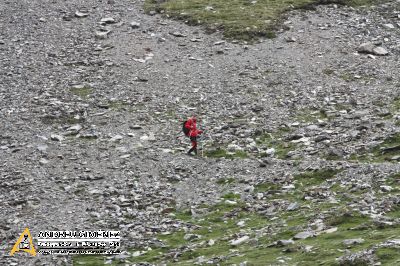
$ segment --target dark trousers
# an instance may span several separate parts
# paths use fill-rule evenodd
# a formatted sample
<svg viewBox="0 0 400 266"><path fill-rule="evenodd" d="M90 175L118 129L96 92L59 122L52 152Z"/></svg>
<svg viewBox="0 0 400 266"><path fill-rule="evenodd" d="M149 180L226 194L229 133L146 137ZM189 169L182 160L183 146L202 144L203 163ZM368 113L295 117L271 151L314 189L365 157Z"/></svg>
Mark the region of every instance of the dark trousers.
<svg viewBox="0 0 400 266"><path fill-rule="evenodd" d="M197 155L197 137L190 137L191 143L192 143L192 147L188 152L188 154L192 154L190 153L194 151L195 155Z"/></svg>

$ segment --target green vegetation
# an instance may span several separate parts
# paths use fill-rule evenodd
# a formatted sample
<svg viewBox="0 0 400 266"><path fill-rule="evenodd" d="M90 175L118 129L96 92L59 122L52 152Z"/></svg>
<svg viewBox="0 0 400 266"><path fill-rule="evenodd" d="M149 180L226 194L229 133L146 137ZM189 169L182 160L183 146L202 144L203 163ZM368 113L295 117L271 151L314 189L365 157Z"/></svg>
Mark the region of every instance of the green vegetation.
<svg viewBox="0 0 400 266"><path fill-rule="evenodd" d="M264 145L268 147L269 148L274 148L276 157L280 159L284 159L287 158L288 153L291 151L295 150L296 146L294 143L287 141L286 142L283 138L283 134L287 132L285 128L274 134L268 133L267 133L257 137L256 141L258 145ZM261 153L260 156L262 157L266 156L266 154Z"/></svg>
<svg viewBox="0 0 400 266"><path fill-rule="evenodd" d="M101 256L93 255L78 255L74 257L73 264L74 266L83 265L88 266L92 266L105 265L105 258Z"/></svg>
<svg viewBox="0 0 400 266"><path fill-rule="evenodd" d="M254 190L256 193L261 192L269 192L281 189L281 185L276 183L270 182L264 182L266 183L262 183L255 186L255 190Z"/></svg>
<svg viewBox="0 0 400 266"><path fill-rule="evenodd" d="M74 87L70 89L70 92L75 95L83 99L87 99L89 95L93 93L93 89L92 88L87 86L82 86L84 87Z"/></svg>
<svg viewBox="0 0 400 266"><path fill-rule="evenodd" d="M321 170L312 171L308 171L304 173L297 175L294 176L294 177L302 187L306 187L314 185L318 185L325 181L330 179L334 177L339 172L338 170L330 169L319 169Z"/></svg>
<svg viewBox="0 0 400 266"><path fill-rule="evenodd" d="M120 111L118 110L128 110L126 109L130 106L128 104L122 101L111 101L108 106L109 109Z"/></svg>
<svg viewBox="0 0 400 266"><path fill-rule="evenodd" d="M392 105L394 110L396 111L400 111L400 97L398 97L393 101Z"/></svg>
<svg viewBox="0 0 400 266"><path fill-rule="evenodd" d="M204 152L204 156L210 158L225 158L229 159L240 158L247 158L248 156L248 155L245 151L241 151L229 152L223 149L218 148L214 150L209 150Z"/></svg>
<svg viewBox="0 0 400 266"><path fill-rule="evenodd" d="M400 156L400 133L397 133L386 139L380 144L374 147L370 150L366 152L359 154L352 154L350 157L351 160L355 160L365 162L378 162L393 161L393 157Z"/></svg>
<svg viewBox="0 0 400 266"><path fill-rule="evenodd" d="M387 178L385 183L393 188L392 192L396 192L400 191L400 173L395 173L397 174L392 175Z"/></svg>
<svg viewBox="0 0 400 266"><path fill-rule="evenodd" d="M399 256L400 252L400 248L398 247L381 247L376 251L376 255L381 263L383 264L381 265L398 265L400 264L400 260Z"/></svg>
<svg viewBox="0 0 400 266"><path fill-rule="evenodd" d="M231 184L235 182L236 181L235 178L231 177L232 178L224 178L218 179L216 183L221 185L226 184Z"/></svg>
<svg viewBox="0 0 400 266"><path fill-rule="evenodd" d="M154 0L146 0L144 6L145 12L156 11L160 12L162 11L171 17L183 20L192 25L206 25L208 30L212 30L223 29L225 37L229 39L246 40L246 41L253 40L259 37L264 37L271 38L275 37L274 29L278 24L281 19L283 13L291 9L307 9L314 5L322 3L326 4L331 3L347 4L353 6L364 5L373 3L373 0L330 0L326 1L322 0L281 0L277 1L271 0L260 0L256 1L242 0L233 0L229 1L223 0L168 0L164 1Z"/></svg>
<svg viewBox="0 0 400 266"><path fill-rule="evenodd" d="M41 117L41 121L45 124L50 125L54 124L67 125L71 125L79 123L83 121L83 118L77 119L76 119L74 114L65 114L58 116L54 116L48 115Z"/></svg>
<svg viewBox="0 0 400 266"><path fill-rule="evenodd" d="M381 227L377 227L370 218L353 211L349 211L340 207L329 206L323 203L304 209L300 208L292 212L281 211L274 214L280 218L275 221L249 210L244 203L239 201L239 195L230 192L222 197L223 201L215 205L209 206L202 206L209 211L193 218L190 211L176 212L174 218L193 225L189 231L182 230L158 234L157 239L163 242L163 246L142 247L130 251L139 255L128 258L126 262L130 264L147 262L152 264L183 265L192 265L201 257L210 260L218 257L221 265L239 264L244 261L248 261L248 265L275 265L279 259L283 259L289 264L294 263L301 265L314 265L315 260L324 265L338 265L337 258L346 254L345 249L355 252L370 248L375 245L397 237L399 228L397 225ZM337 227L336 231L325 233L302 240L296 240L294 244L282 247L273 244L276 240L290 239L299 232L307 230L309 222L314 221L320 214L320 210L324 210L324 224L330 227ZM379 248L376 254L380 261L385 265L399 261L400 257L397 248ZM97 256L75 256L73 265L104 265L105 257ZM238 233L244 233L250 237L250 241L237 246L232 246L229 240L236 239L241 235ZM352 246L344 246L343 239L363 238L365 242ZM238 205L225 204L226 199L235 200ZM118 265L119 261L112 261L112 265ZM327 177L332 175L326 173L321 175ZM244 226L239 226L239 222Z"/></svg>
<svg viewBox="0 0 400 266"><path fill-rule="evenodd" d="M335 73L336 72L332 69L328 68L324 69L323 68L322 73L326 75L331 75Z"/></svg>
<svg viewBox="0 0 400 266"><path fill-rule="evenodd" d="M299 112L296 116L295 120L300 122L307 123L314 123L318 121L319 120L324 120L328 118L328 117L325 111L323 110L316 110L304 109L300 111Z"/></svg>

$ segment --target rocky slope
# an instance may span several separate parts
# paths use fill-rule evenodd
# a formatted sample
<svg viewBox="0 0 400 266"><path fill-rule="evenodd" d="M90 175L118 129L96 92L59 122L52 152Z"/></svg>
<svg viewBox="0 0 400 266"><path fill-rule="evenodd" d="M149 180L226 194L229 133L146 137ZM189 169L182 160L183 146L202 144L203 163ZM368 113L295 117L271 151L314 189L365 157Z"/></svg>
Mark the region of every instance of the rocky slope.
<svg viewBox="0 0 400 266"><path fill-rule="evenodd" d="M331 221L334 213L365 223L384 225L383 236L363 242L361 250L332 246L334 250L343 249L331 256L346 262L364 258L371 264L380 262L376 251L383 245L391 247L400 244L390 237L399 223L400 123L399 57L400 2L392 1L372 7L356 9L332 5L320 6L314 11L294 11L289 14L277 38L250 45L223 41L219 33L208 35L199 27L193 27L155 15L144 15L141 1L66 1L10 0L0 2L0 94L2 126L0 132L1 183L0 190L0 228L1 264L71 264L72 257L8 257L8 251L24 227L29 227L32 233L42 230L78 230L115 229L123 231L123 246L128 252L116 257L100 258L113 264L120 260L186 263L258 263L246 255L251 248L241 248L242 242L256 250L274 248L266 263L295 264L310 257L289 259L277 255L283 250L274 246L275 240L301 239L315 236L315 241L328 230L341 230L340 223ZM180 120L197 113L207 133L203 142L205 158L192 158L184 154L189 142L181 137ZM203 226L213 227L219 224L200 224L211 214L223 216L226 222L236 224L222 235L203 236L207 243L187 234ZM164 236L180 234L184 228L186 233L182 243L169 250ZM199 254L185 257L188 249L196 251L208 243L215 256ZM166 245L161 253L141 259L140 252ZM306 248L314 243L303 243L299 250L312 256L320 251ZM217 257L219 244L228 248ZM245 216L251 217L250 221L239 224ZM290 216L299 218L290 225ZM246 228L252 219L258 223ZM279 242L285 247L293 242Z"/></svg>

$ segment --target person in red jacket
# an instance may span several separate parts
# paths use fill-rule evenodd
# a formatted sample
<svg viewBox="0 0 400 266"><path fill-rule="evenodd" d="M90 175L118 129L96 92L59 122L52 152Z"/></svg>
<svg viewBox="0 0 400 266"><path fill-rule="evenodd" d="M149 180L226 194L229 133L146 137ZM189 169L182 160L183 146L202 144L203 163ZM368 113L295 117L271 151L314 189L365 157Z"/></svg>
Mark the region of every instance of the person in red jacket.
<svg viewBox="0 0 400 266"><path fill-rule="evenodd" d="M184 127L186 130L187 134L186 134L190 139L192 144L192 148L188 151L188 153L190 156L193 151L196 156L197 154L197 137L204 132L202 130L198 130L196 126L197 120L195 116L194 116L190 118L189 118L184 125Z"/></svg>

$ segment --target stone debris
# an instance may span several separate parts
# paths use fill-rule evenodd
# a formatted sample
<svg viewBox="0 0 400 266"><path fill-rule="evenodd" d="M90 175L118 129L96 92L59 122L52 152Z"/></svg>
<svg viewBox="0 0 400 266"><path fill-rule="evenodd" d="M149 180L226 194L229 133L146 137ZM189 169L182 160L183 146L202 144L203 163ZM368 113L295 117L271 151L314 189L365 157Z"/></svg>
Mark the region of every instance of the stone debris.
<svg viewBox="0 0 400 266"><path fill-rule="evenodd" d="M376 47L373 43L369 42L361 44L358 48L358 52L363 53L371 54L381 56L388 55L389 53L385 48L381 47Z"/></svg>
<svg viewBox="0 0 400 266"><path fill-rule="evenodd" d="M42 230L77 230L112 229L121 230L125 247L132 251L116 256L105 256L107 264L133 264L129 259L145 257L156 249L168 253L159 260L171 265L179 264L183 254L195 254L201 248L229 245L225 255L193 257L189 264L222 265L231 258L240 258L241 265L252 264L245 254L245 248L278 247L281 253L272 264L289 265L298 263L289 259L291 252L321 252L317 242L326 234L340 234L360 229L382 231L400 224L391 214L399 204L399 184L395 174L400 172L400 144L397 140L400 119L398 82L399 50L398 2L392 0L366 8L352 8L340 5L322 5L306 11L291 10L281 28L277 24L276 39L263 39L252 44L224 39L218 26L213 34L207 34L203 27L193 27L158 14L159 10L144 14L142 1L75 1L55 1L45 6L38 0L25 1L0 1L1 25L7 25L0 35L0 94L2 125L0 132L0 156L2 168L0 176L0 243L10 243L18 236L25 220L32 233ZM350 247L362 248L369 238L367 232L362 239L342 239L343 245L336 248L341 265L373 265L380 262L373 250L381 246L398 246L398 240L391 238L372 245L357 253ZM200 127L205 129L204 137L199 140L199 156L186 156L191 141L181 133L182 122L192 114L198 114ZM24 256L2 256L0 265L73 265L72 257L39 256L33 261ZM216 235L212 224L205 225L209 214L215 214L215 207L221 215L214 220L217 225L233 227L222 237ZM158 237L178 234L184 243L178 248L172 248ZM341 219L358 221L358 216L370 222L342 232ZM263 242L287 231L296 233L292 239ZM263 218L269 223L262 227L252 225ZM290 222L305 214L306 218L294 226ZM219 8L208 6L204 12L219 12ZM336 173L315 175L324 169ZM211 239L202 235L203 231L213 234Z"/></svg>

